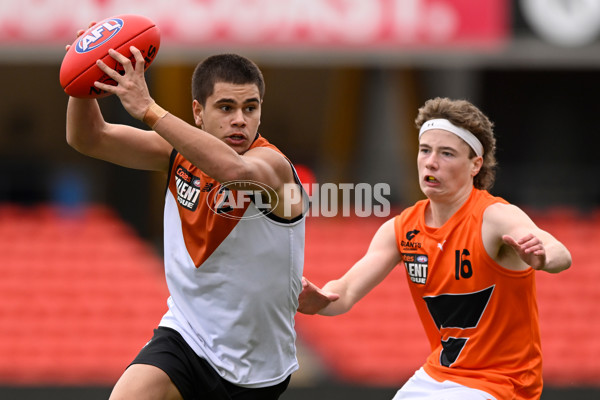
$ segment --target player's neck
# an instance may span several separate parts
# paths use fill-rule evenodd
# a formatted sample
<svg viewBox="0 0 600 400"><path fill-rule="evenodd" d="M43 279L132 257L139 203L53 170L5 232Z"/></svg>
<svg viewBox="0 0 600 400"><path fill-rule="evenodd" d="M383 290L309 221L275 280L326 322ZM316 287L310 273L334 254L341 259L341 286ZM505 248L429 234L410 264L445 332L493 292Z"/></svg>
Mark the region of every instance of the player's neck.
<svg viewBox="0 0 600 400"><path fill-rule="evenodd" d="M430 198L429 204L425 212L425 221L426 225L434 228L438 228L442 226L462 207L469 197L471 193L471 190L458 193L451 198L437 199Z"/></svg>

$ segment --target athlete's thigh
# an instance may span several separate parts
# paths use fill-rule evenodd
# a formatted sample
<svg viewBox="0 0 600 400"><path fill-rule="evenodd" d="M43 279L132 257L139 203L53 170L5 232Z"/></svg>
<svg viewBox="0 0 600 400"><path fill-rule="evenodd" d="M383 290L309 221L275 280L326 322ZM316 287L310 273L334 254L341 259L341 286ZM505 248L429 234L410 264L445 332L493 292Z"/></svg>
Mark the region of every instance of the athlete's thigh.
<svg viewBox="0 0 600 400"><path fill-rule="evenodd" d="M116 384L110 396L109 400L129 400L133 399L140 400L182 400L180 393L167 374L163 371L155 366L143 364L133 364L127 368Z"/></svg>

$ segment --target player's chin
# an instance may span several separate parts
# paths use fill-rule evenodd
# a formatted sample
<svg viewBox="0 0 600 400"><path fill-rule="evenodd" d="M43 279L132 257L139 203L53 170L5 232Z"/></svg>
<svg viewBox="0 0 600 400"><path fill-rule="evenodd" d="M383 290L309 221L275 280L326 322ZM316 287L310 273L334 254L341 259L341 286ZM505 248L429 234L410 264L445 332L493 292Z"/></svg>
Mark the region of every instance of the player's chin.
<svg viewBox="0 0 600 400"><path fill-rule="evenodd" d="M420 184L421 191L427 196L429 196L429 194L433 194L438 192L438 187L424 181L421 181Z"/></svg>
<svg viewBox="0 0 600 400"><path fill-rule="evenodd" d="M423 185L422 184L421 189L424 195L429 199L435 201L442 201L447 198L448 192L440 186L435 186Z"/></svg>
<svg viewBox="0 0 600 400"><path fill-rule="evenodd" d="M246 140L242 141L236 140L234 141L230 140L226 140L225 143L240 155L245 153L245 152L249 150L251 144Z"/></svg>

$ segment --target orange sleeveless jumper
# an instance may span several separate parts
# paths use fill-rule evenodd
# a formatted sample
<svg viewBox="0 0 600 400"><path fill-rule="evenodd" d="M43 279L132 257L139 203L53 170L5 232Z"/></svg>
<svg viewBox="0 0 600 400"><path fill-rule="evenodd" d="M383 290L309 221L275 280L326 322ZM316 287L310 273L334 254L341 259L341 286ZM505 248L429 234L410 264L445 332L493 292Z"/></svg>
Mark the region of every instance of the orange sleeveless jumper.
<svg viewBox="0 0 600 400"><path fill-rule="evenodd" d="M487 253L483 245L481 229L484 210L491 204L506 201L474 188L469 198L456 214L440 228L425 226L424 213L429 200L421 200L395 218L395 234L406 272L411 293L432 350L423 367L430 376L439 381L447 380L488 392L499 400L528 400L539 399L542 389L542 360L534 270L511 271L498 265Z"/></svg>

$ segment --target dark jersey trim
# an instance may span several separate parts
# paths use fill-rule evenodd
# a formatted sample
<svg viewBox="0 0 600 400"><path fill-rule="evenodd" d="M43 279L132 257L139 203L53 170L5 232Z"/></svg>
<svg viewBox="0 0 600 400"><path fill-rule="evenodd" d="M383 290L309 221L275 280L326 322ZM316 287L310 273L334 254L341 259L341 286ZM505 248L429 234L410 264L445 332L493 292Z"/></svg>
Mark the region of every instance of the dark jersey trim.
<svg viewBox="0 0 600 400"><path fill-rule="evenodd" d="M178 153L173 147L170 157L168 170L167 177L165 192L165 196L168 193L171 175L175 160L176 157Z"/></svg>

